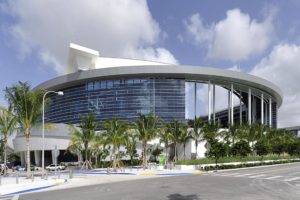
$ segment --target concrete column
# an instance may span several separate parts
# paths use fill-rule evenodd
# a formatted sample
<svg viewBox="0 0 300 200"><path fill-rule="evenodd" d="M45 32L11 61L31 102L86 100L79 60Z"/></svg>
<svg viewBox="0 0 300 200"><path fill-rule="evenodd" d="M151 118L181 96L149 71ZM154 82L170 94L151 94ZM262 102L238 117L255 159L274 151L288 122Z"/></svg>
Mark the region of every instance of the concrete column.
<svg viewBox="0 0 300 200"><path fill-rule="evenodd" d="M248 91L248 122L250 126L252 122L252 107L251 109L252 105L251 92L251 88L249 88Z"/></svg>
<svg viewBox="0 0 300 200"><path fill-rule="evenodd" d="M269 125L271 128L272 124L272 100L270 96L269 101Z"/></svg>
<svg viewBox="0 0 300 200"><path fill-rule="evenodd" d="M230 97L230 101L231 115L231 119L230 122L231 120L231 125L235 124L234 123L234 114L233 99L233 85L231 82L231 88Z"/></svg>
<svg viewBox="0 0 300 200"><path fill-rule="evenodd" d="M208 121L210 124L211 120L211 83L209 80L208 85Z"/></svg>
<svg viewBox="0 0 300 200"><path fill-rule="evenodd" d="M215 124L215 84L213 84L213 121Z"/></svg>
<svg viewBox="0 0 300 200"><path fill-rule="evenodd" d="M240 104L239 111L240 125L242 125L242 94L240 91L240 98L239 96Z"/></svg>
<svg viewBox="0 0 300 200"><path fill-rule="evenodd" d="M20 152L20 158L22 167L23 166L25 165L25 152Z"/></svg>
<svg viewBox="0 0 300 200"><path fill-rule="evenodd" d="M252 123L256 123L257 117L257 109L256 104L257 106L256 101L257 100L255 96L253 96L252 107Z"/></svg>
<svg viewBox="0 0 300 200"><path fill-rule="evenodd" d="M231 124L230 119L231 118L230 111L230 90L228 90L228 126Z"/></svg>
<svg viewBox="0 0 300 200"><path fill-rule="evenodd" d="M194 89L194 109L195 117L197 117L197 109L196 111L197 107L197 82L195 82Z"/></svg>
<svg viewBox="0 0 300 200"><path fill-rule="evenodd" d="M264 124L264 96L262 92L261 97L261 124Z"/></svg>
<svg viewBox="0 0 300 200"><path fill-rule="evenodd" d="M52 158L52 164L55 164L55 160L56 162L59 155L59 151L57 148L56 153L55 155L55 150L51 150ZM56 158L55 156L56 154ZM57 164L58 164L58 163L57 162Z"/></svg>
<svg viewBox="0 0 300 200"><path fill-rule="evenodd" d="M35 165L40 166L41 166L41 151L37 150L34 151L35 161Z"/></svg>

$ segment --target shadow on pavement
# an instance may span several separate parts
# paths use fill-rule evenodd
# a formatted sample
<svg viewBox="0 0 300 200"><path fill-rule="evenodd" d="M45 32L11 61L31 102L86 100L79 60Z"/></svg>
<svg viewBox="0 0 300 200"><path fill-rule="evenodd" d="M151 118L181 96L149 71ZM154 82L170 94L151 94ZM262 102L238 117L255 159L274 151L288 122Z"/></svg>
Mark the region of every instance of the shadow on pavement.
<svg viewBox="0 0 300 200"><path fill-rule="evenodd" d="M190 195L184 195L186 196L176 193L175 194L171 194L167 196L169 200L199 200L198 196L194 194Z"/></svg>

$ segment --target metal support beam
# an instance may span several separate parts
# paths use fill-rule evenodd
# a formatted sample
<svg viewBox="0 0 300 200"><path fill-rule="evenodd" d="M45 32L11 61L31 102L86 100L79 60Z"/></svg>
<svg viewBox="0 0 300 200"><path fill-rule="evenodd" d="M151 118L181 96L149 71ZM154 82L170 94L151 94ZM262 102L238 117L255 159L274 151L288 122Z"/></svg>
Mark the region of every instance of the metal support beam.
<svg viewBox="0 0 300 200"><path fill-rule="evenodd" d="M262 92L261 97L261 124L264 124L264 96Z"/></svg>
<svg viewBox="0 0 300 200"><path fill-rule="evenodd" d="M213 121L215 124L215 84L213 84Z"/></svg>
<svg viewBox="0 0 300 200"><path fill-rule="evenodd" d="M211 83L209 80L208 85L208 121L210 124L211 120Z"/></svg>
<svg viewBox="0 0 300 200"><path fill-rule="evenodd" d="M240 125L242 125L242 94L240 90L240 94L239 101L240 99L239 113Z"/></svg>
<svg viewBox="0 0 300 200"><path fill-rule="evenodd" d="M272 124L272 100L270 96L269 101L269 125L271 128Z"/></svg>
<svg viewBox="0 0 300 200"><path fill-rule="evenodd" d="M195 82L194 89L194 112L196 118L197 116L197 82Z"/></svg>
<svg viewBox="0 0 300 200"><path fill-rule="evenodd" d="M251 107L252 105L251 92L251 88L249 88L248 91L248 121L249 125L251 125L252 115L252 111Z"/></svg>
<svg viewBox="0 0 300 200"><path fill-rule="evenodd" d="M230 122L230 117L231 119L230 114L230 90L228 90L228 127L231 123Z"/></svg>
<svg viewBox="0 0 300 200"><path fill-rule="evenodd" d="M231 120L229 121L231 121L231 125L235 124L234 123L234 114L233 99L233 85L231 82L231 86L230 99L230 104L231 114L230 112L231 116Z"/></svg>

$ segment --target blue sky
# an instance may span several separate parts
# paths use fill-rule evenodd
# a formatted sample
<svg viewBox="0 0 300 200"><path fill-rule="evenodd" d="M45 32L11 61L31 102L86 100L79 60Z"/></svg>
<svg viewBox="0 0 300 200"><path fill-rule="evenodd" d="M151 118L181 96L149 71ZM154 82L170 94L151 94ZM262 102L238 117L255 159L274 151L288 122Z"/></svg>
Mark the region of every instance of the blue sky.
<svg viewBox="0 0 300 200"><path fill-rule="evenodd" d="M299 89L300 71L300 33L300 1L296 0L267 0L201 0L180 1L176 0L154 0L150 1L138 0L78 0L74 1L44 0L29 0L25 1L17 0L6 1L1 0L0 8L0 104L5 104L3 96L3 90L6 86L10 86L20 80L29 82L34 86L46 80L63 74L68 54L68 43L73 42L99 51L102 56L145 59L186 65L209 66L237 70L259 76L273 82L282 88L284 92L284 103L279 112L279 121L280 127L300 125L300 93Z"/></svg>

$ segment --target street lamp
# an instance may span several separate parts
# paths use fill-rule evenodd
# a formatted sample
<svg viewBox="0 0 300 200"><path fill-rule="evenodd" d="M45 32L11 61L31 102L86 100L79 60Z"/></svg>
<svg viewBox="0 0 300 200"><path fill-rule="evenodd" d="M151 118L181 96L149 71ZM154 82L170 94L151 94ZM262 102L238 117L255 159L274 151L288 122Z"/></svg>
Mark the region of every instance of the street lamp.
<svg viewBox="0 0 300 200"><path fill-rule="evenodd" d="M53 91L46 91L43 96L42 109L42 177L44 177L44 171L45 165L44 167L44 162L45 154L44 156L45 148L45 141L44 137L45 138L44 134L45 130L44 131L45 127L44 128L45 123L44 121L45 119L45 115L44 111L45 107L45 99L46 95L50 93L54 93L60 96L62 96L65 94L61 91L57 91L59 92Z"/></svg>

